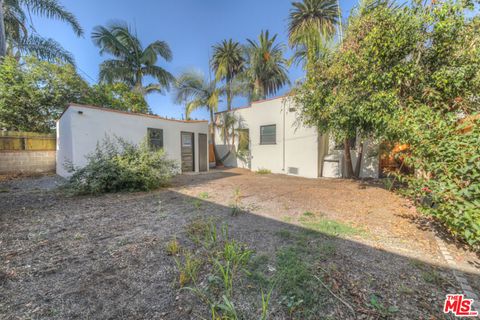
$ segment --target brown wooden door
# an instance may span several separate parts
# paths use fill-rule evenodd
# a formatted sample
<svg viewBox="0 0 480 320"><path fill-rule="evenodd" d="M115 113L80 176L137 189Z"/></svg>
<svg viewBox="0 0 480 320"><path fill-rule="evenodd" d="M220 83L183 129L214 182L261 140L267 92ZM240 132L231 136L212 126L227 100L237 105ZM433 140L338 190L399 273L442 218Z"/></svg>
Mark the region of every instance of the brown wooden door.
<svg viewBox="0 0 480 320"><path fill-rule="evenodd" d="M181 164L182 172L190 172L194 171L195 168L194 163L194 134L190 132L181 132Z"/></svg>
<svg viewBox="0 0 480 320"><path fill-rule="evenodd" d="M208 147L207 135L205 134L200 134L202 133L198 134L198 138L199 158L199 171L207 171L208 167L207 147Z"/></svg>

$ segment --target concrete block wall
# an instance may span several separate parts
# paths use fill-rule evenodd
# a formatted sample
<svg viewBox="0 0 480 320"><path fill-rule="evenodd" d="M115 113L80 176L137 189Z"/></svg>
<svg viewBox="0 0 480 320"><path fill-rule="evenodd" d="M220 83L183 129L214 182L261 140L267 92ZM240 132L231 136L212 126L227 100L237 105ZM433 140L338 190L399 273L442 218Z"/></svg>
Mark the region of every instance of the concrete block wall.
<svg viewBox="0 0 480 320"><path fill-rule="evenodd" d="M56 151L36 151L20 150L18 151L4 151L0 152L0 174L13 173L30 173L51 172L55 172L56 164Z"/></svg>

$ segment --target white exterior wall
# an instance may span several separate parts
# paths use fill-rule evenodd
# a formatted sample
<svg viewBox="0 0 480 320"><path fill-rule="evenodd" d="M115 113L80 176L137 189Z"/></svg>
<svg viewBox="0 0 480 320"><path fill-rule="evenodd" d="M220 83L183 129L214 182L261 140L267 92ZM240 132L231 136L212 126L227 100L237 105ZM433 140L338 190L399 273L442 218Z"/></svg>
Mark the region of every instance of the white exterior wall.
<svg viewBox="0 0 480 320"><path fill-rule="evenodd" d="M65 161L71 161L74 166L82 167L87 163L86 156L95 150L97 143L102 141L106 136L122 138L131 143L140 144L146 137L148 128L154 128L163 129L163 139L164 149L170 159L177 160L179 167L181 160L181 131L194 133L195 172L199 171L198 133L208 134L208 121L198 121L190 122L164 119L137 114L130 114L99 108L93 108L88 106L70 105L57 124L57 174L64 176L69 176L64 167ZM208 149L204 152L208 157ZM84 112L79 115L79 111Z"/></svg>
<svg viewBox="0 0 480 320"><path fill-rule="evenodd" d="M236 109L232 111L239 120L241 128L249 129L250 149L250 158L244 161L232 153L224 162L225 166L246 168L256 171L260 169L268 169L275 173L289 174L289 167L298 168L298 176L311 178L326 177L339 178L343 176L344 169L343 156L343 150L334 150L335 142L333 138L321 138L315 128L307 127L297 122L298 116L294 110L295 106L290 98L275 98L268 100L255 102L249 107ZM367 140L364 144L364 150L360 174L361 178L378 178L378 169L379 163L378 146ZM276 124L276 145L260 145L260 126ZM215 138L220 157L226 154L228 147L221 137L220 131L217 127ZM350 151L354 166L357 158L356 148ZM283 131L284 125L284 115L285 117L285 131ZM234 144L238 147L238 138ZM222 113L217 113L217 120ZM326 151L323 158L322 151Z"/></svg>
<svg viewBox="0 0 480 320"><path fill-rule="evenodd" d="M289 167L298 169L298 176L313 178L318 178L318 134L316 129L303 126L297 124L297 116L295 111L289 109L294 107L293 102L286 98L277 98L253 103L251 107L238 109L233 112L239 120L242 128L249 129L250 149L250 161L245 162L236 158L232 155L224 161L225 165L230 166L248 168L254 171L261 169L269 169L273 173L281 173L288 174ZM270 145L260 145L260 126L276 124L276 144ZM221 138L220 132L217 128L216 136L216 141L221 158L225 153L228 148L225 143ZM221 118L221 113L216 115ZM238 140L236 144L238 147Z"/></svg>

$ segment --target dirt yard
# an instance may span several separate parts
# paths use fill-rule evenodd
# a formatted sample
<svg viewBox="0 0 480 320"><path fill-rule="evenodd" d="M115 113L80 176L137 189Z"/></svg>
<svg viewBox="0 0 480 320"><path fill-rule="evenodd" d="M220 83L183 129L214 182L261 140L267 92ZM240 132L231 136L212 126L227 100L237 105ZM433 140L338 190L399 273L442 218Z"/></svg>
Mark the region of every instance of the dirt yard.
<svg viewBox="0 0 480 320"><path fill-rule="evenodd" d="M306 179L271 174L259 175L238 168L198 175L183 175L176 178L171 187L153 192L114 194L95 197L68 197L55 187L62 181L54 176L0 181L0 319L187 319L261 319L263 307L269 319L451 319L441 311L446 293L460 293L460 289L437 247L431 221L418 215L409 203L374 183L319 179ZM460 270L466 274L474 290L479 291L480 267L478 257L443 236Z"/></svg>

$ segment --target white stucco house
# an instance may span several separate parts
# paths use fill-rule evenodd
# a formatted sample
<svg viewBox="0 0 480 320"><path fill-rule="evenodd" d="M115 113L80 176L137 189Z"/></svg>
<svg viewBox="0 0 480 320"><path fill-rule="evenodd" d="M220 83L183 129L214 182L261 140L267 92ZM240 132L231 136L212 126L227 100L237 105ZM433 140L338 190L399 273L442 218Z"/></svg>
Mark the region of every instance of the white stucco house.
<svg viewBox="0 0 480 320"><path fill-rule="evenodd" d="M80 168L87 163L86 156L95 150L97 143L102 141L106 136L122 138L128 142L139 144L147 138L152 147L164 149L168 157L177 161L183 172L191 171L196 172L208 170L208 122L196 120L178 120L168 119L153 115L127 112L106 108L75 104L70 104L63 113L57 123L57 150L56 173L67 178L69 174L64 166L67 161Z"/></svg>
<svg viewBox="0 0 480 320"><path fill-rule="evenodd" d="M315 128L307 127L299 122L296 106L290 97L285 96L254 102L249 106L216 113L217 124L221 123L224 112L231 112L237 119L235 142L235 148L237 152L228 152L232 143L226 141L222 135L221 129L217 126L215 138L220 157L223 158L228 155L223 161L226 166L247 168L253 171L267 169L274 173L280 173L310 178L327 177L342 177L344 173L343 146L338 146L334 139L326 135L320 135ZM379 176L379 162L378 147L367 141L364 145L360 176L376 178ZM350 151L354 165L357 157L356 147Z"/></svg>

